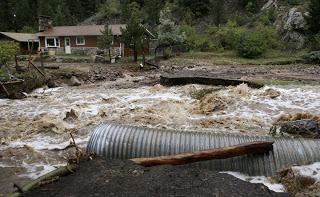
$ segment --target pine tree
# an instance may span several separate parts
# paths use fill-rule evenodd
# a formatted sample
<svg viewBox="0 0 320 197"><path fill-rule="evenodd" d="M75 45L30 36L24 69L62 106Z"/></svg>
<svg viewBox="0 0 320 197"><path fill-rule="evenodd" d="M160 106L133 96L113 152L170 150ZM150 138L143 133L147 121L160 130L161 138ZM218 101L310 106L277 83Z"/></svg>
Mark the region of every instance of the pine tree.
<svg viewBox="0 0 320 197"><path fill-rule="evenodd" d="M143 49L144 45L144 34L145 30L143 26L141 24L141 14L139 5L135 2L134 2L129 5L130 14L130 18L127 23L126 29L124 31L122 28L122 38L127 47L131 48L133 51L134 61L137 62L138 50L139 50Z"/></svg>
<svg viewBox="0 0 320 197"><path fill-rule="evenodd" d="M0 14L0 31L7 31L11 30L12 27L13 15L12 9L9 4L9 0L0 0L0 5L1 9Z"/></svg>
<svg viewBox="0 0 320 197"><path fill-rule="evenodd" d="M104 35L101 35L98 39L98 47L101 49L108 50L110 60L111 62L111 52L110 48L112 47L113 37L111 29L106 24L105 29L102 33Z"/></svg>
<svg viewBox="0 0 320 197"><path fill-rule="evenodd" d="M309 7L309 17L307 19L310 29L309 27L309 31L310 30L312 34L316 34L320 32L320 1L318 0L310 0Z"/></svg>
<svg viewBox="0 0 320 197"><path fill-rule="evenodd" d="M54 15L54 20L53 22L55 26L69 25L73 25L74 22L72 17L71 16L70 12L64 0L60 0L57 2L59 2L57 7L55 17Z"/></svg>
<svg viewBox="0 0 320 197"><path fill-rule="evenodd" d="M163 8L164 2L163 0L149 0L145 2L144 11L145 9L147 23L153 26L159 24L159 20L160 14L161 9Z"/></svg>

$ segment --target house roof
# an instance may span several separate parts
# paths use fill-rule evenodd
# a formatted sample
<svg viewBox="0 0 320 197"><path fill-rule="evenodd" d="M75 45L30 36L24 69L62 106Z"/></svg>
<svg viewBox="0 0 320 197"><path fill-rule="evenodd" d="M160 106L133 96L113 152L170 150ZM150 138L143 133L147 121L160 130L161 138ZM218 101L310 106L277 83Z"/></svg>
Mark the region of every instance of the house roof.
<svg viewBox="0 0 320 197"><path fill-rule="evenodd" d="M38 33L38 36L95 36L102 35L102 31L105 29L105 25L85 25L83 26L57 26L53 27L46 31ZM111 28L113 35L120 35L122 34L121 29L126 27L126 25L122 24L118 24L116 25L109 25L109 28Z"/></svg>
<svg viewBox="0 0 320 197"><path fill-rule="evenodd" d="M21 42L27 42L32 40L34 41L38 41L38 38L36 34L28 33L22 33L6 32L0 32L0 34L4 35L16 41Z"/></svg>

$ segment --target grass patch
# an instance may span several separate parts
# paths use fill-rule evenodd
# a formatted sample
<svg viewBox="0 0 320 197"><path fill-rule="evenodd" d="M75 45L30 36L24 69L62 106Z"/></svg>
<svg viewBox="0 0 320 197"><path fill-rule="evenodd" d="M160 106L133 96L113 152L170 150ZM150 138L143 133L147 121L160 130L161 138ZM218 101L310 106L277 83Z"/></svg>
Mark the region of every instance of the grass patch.
<svg viewBox="0 0 320 197"><path fill-rule="evenodd" d="M219 65L280 65L295 64L302 61L302 56L307 52L303 51L300 51L295 53L291 53L280 51L272 50L274 51L269 51L262 57L254 59L251 59L239 57L235 51L213 52L192 52L184 53L180 56L175 58L178 59L205 59L210 60L211 63Z"/></svg>

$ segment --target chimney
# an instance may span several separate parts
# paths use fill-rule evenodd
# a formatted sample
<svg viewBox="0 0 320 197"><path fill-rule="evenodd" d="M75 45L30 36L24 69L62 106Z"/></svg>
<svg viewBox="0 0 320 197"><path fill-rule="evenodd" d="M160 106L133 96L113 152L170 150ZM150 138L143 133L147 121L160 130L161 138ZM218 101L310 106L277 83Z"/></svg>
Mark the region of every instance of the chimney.
<svg viewBox="0 0 320 197"><path fill-rule="evenodd" d="M52 26L52 21L50 16L48 16L40 15L38 18L39 28L39 32L42 32L47 30L51 28Z"/></svg>

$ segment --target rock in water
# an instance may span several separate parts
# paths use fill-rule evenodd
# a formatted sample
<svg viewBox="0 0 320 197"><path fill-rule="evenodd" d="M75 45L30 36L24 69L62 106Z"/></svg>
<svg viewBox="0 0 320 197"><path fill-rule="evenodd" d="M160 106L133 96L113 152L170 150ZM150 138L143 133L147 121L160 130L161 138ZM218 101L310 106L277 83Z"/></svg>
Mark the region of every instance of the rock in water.
<svg viewBox="0 0 320 197"><path fill-rule="evenodd" d="M265 91L263 94L263 96L267 96L273 99L279 97L280 96L280 92L270 88L266 90Z"/></svg>
<svg viewBox="0 0 320 197"><path fill-rule="evenodd" d="M281 122L275 123L271 128L270 130L270 134L274 136L283 136L285 135L308 138L320 138L320 123L316 121L309 119L304 119L302 120L291 121Z"/></svg>
<svg viewBox="0 0 320 197"><path fill-rule="evenodd" d="M72 86L80 86L82 84L79 79L78 79L74 76L72 76L70 80Z"/></svg>

